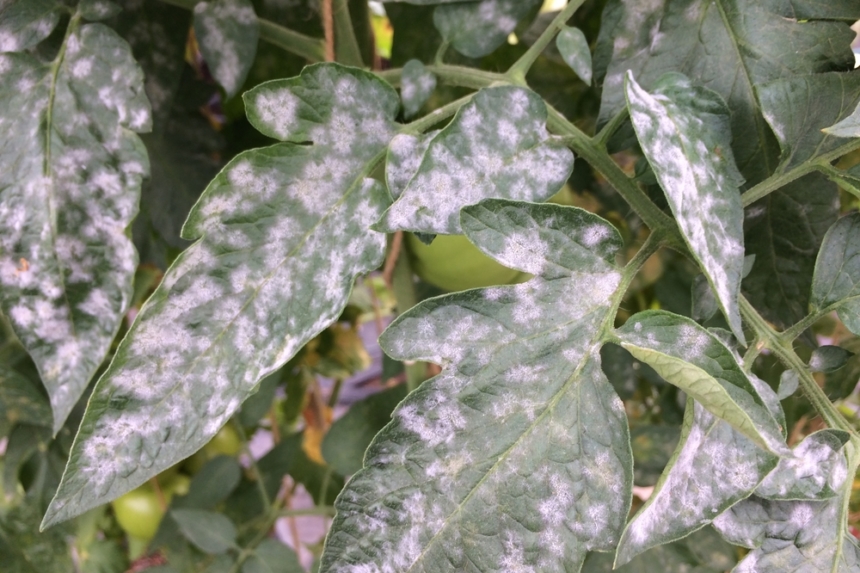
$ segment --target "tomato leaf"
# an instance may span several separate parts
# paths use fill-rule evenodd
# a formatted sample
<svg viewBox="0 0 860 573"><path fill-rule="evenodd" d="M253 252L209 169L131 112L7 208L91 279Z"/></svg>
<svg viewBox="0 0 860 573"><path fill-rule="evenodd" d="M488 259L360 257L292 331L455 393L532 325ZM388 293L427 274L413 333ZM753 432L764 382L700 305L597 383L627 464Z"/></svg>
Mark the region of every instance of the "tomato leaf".
<svg viewBox="0 0 860 573"><path fill-rule="evenodd" d="M366 72L329 63L307 68L299 78L265 83L245 95L250 120L265 133L279 136L288 142L241 153L228 164L206 190L187 220L182 236L198 240L178 258L143 308L92 395L59 490L46 515L45 527L123 494L202 447L256 388L261 379L281 367L308 341L337 319L346 304L356 275L376 268L382 262L385 236L367 228L387 207L387 194L381 184L367 178L392 136L399 102L393 88ZM290 141L311 141L312 145L295 145Z"/></svg>
<svg viewBox="0 0 860 573"><path fill-rule="evenodd" d="M645 92L628 73L626 90L631 120L644 153L666 195L686 243L699 263L735 336L741 343L745 342L737 299L739 295L744 263L743 228L743 209L739 194L743 179L735 164L731 149L730 112L718 95L710 90L693 86L688 79L679 74L668 74L658 81L653 94Z"/></svg>
<svg viewBox="0 0 860 573"><path fill-rule="evenodd" d="M522 285L471 290L425 301L399 317L381 337L381 345L393 359L431 361L442 365L445 370L410 394L367 451L364 469L355 474L336 503L338 513L328 538L321 571L335 571L347 563L359 570L419 570L444 562L454 569L507 570L578 570L588 550L611 550L617 541L629 507L633 466L626 420L622 404L600 368L601 329L612 320L610 299L622 280L614 258L623 243L614 228L601 218L578 208L489 200L462 209L461 226L472 242L501 263L537 276ZM566 293L577 293L576 304L557 304Z"/></svg>
<svg viewBox="0 0 860 573"><path fill-rule="evenodd" d="M253 63L257 48L259 33L259 25L251 0L211 0L199 2L194 9L194 30L200 50L214 77L227 93L228 98L234 96L241 88Z"/></svg>
<svg viewBox="0 0 860 573"><path fill-rule="evenodd" d="M16 52L23 51L36 45L50 35L60 20L61 4L55 0L10 0L0 5L0 52Z"/></svg>
<svg viewBox="0 0 860 573"><path fill-rule="evenodd" d="M483 89L468 103L460 109L452 122L425 144L426 138L395 140L399 183L408 177L402 172L418 165L398 199L384 214L377 227L384 231L406 230L442 234L462 234L458 216L461 207L477 203L484 198L499 198L538 201L547 199L560 189L570 175L573 164L573 154L557 140L550 137L545 127L547 113L545 105L538 95L524 88L506 86ZM411 147L421 158L407 159L406 153ZM498 109L506 109L506 114L499 114Z"/></svg>
<svg viewBox="0 0 860 573"><path fill-rule="evenodd" d="M472 58L478 58L489 54L505 42L520 21L535 11L542 0L480 0L476 2L467 2L438 6L434 12L433 21L443 38L462 54Z"/></svg>
<svg viewBox="0 0 860 573"><path fill-rule="evenodd" d="M136 213L141 181L149 169L146 153L136 132L150 129L149 105L143 93L142 74L123 39L101 24L81 25L73 18L71 31L56 61L56 69L28 53L0 54L0 137L6 144L0 162L0 305L37 366L50 398L57 433L108 351L130 298L136 255L124 231Z"/></svg>
<svg viewBox="0 0 860 573"><path fill-rule="evenodd" d="M564 60L570 67L587 85L591 85L592 73L592 62L590 48L583 32L577 28L566 26L561 30L556 38L556 45Z"/></svg>
<svg viewBox="0 0 860 573"><path fill-rule="evenodd" d="M435 89L437 82L436 76L425 67L419 60L414 59L407 62L403 67L401 85L401 96L403 104L405 118L410 118L416 115L432 94Z"/></svg>
<svg viewBox="0 0 860 573"><path fill-rule="evenodd" d="M236 548L237 531L235 525L223 514L210 511L191 509L174 509L169 512L178 525L182 534L198 548L208 554L218 554L223 553L232 548Z"/></svg>
<svg viewBox="0 0 860 573"><path fill-rule="evenodd" d="M815 265L810 303L816 312L822 313L835 308L840 319L854 334L860 334L860 214L854 213L842 217L827 231Z"/></svg>

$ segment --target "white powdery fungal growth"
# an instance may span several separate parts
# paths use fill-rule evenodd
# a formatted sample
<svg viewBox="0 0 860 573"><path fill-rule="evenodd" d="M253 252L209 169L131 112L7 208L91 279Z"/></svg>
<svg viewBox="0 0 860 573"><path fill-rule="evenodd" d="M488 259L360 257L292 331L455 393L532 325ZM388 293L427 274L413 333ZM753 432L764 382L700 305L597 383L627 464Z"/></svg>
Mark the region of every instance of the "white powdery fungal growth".
<svg viewBox="0 0 860 573"><path fill-rule="evenodd" d="M130 298L136 255L125 231L137 211L141 181L148 171L147 156L135 131L148 131L150 122L149 104L142 92L142 73L133 60L127 44L111 30L99 25L85 25L68 37L64 56L53 87L51 69L27 54L0 56L0 135L8 151L0 155L0 302L18 336L34 360L50 396L55 431L59 429L106 354ZM44 121L51 104L50 144L45 144Z"/></svg>
<svg viewBox="0 0 860 573"><path fill-rule="evenodd" d="M434 13L434 23L446 41L449 41L456 50L470 57L481 57L490 53L503 43L514 30L520 20L526 16L539 4L541 0L481 0L477 2L463 3L438 7Z"/></svg>
<svg viewBox="0 0 860 573"><path fill-rule="evenodd" d="M724 421L717 418L696 401L687 406L693 410L686 415L684 434L674 460L664 473L654 492L643 507L629 524L619 545L617 564L621 565L649 548L681 538L706 525L739 500L746 498L777 463L777 457L762 450Z"/></svg>
<svg viewBox="0 0 860 573"><path fill-rule="evenodd" d="M838 497L825 501L770 501L754 495L740 502L714 520L714 526L726 540L731 543L753 549L733 570L744 573L767 573L781 571L826 571L855 572L860 562L860 551L854 539L844 531L845 521L841 511L842 499Z"/></svg>
<svg viewBox="0 0 860 573"><path fill-rule="evenodd" d="M573 164L573 155L568 149L551 139L545 128L546 108L540 97L527 89L515 87L498 87L481 90L472 101L462 107L451 124L430 139L426 137L411 144L415 152L422 152L420 160L406 160L405 153L409 148L408 141L400 141L392 154L397 159L395 180L399 186L407 181L398 199L380 220L379 229L387 231L406 230L442 234L460 234L459 213L463 206L475 204L486 198L502 198L542 202L558 191L570 175ZM411 174L407 171L418 163L418 167Z"/></svg>
<svg viewBox="0 0 860 573"><path fill-rule="evenodd" d="M17 2L5 2L0 5L0 52L14 52L23 51L36 45L48 36L57 25L60 15L59 5L53 0L29 0Z"/></svg>
<svg viewBox="0 0 860 573"><path fill-rule="evenodd" d="M415 115L429 98L435 89L437 81L436 76L431 72L418 60L413 59L407 62L403 68L401 86L401 98L403 102L404 110L404 114L407 119Z"/></svg>
<svg viewBox="0 0 860 573"><path fill-rule="evenodd" d="M782 457L777 467L770 473L756 490L757 495L771 499L822 499L836 496L844 484L848 474L847 460L842 449L846 436L840 432L829 430L823 430L807 437L793 449L791 456Z"/></svg>
<svg viewBox="0 0 860 573"><path fill-rule="evenodd" d="M389 203L383 185L364 177L374 159L381 157L392 134L398 105L396 92L367 72L330 64L306 68L302 76L278 89L302 91L303 105L316 105L313 117L326 117L329 121L312 123L311 145L280 144L240 154L211 182L190 214L182 236L198 240L178 258L141 311L94 392L60 489L48 512L46 524L65 519L120 495L190 454L208 441L254 390L261 379L284 364L303 345L341 315L356 275L376 268L382 262L385 236L369 229ZM343 124L353 125L355 133L344 139ZM259 118L259 110L249 106L249 112Z"/></svg>
<svg viewBox="0 0 860 573"><path fill-rule="evenodd" d="M194 29L203 56L216 80L222 85L229 96L235 95L241 87L254 60L259 33L258 22L251 0L213 0L198 3L194 9Z"/></svg>
<svg viewBox="0 0 860 573"><path fill-rule="evenodd" d="M601 218L576 208L489 199L462 211L462 228L483 251L516 268L541 268L547 272L522 285L469 291L426 301L397 319L381 338L381 345L395 359L435 361L445 367L440 376L426 382L395 411L391 422L366 453L365 468L355 475L337 503L338 514L330 534L321 571L335 572L431 570L440 562L454 570L468 570L475 563L505 571L555 571L575 569L589 550L610 550L618 540L629 507L632 464L625 413L599 366L600 325L605 321L621 277L613 258L622 245L616 231ZM557 305L570 292L578 293L574 304ZM523 249L509 248L512 237Z"/></svg>
<svg viewBox="0 0 860 573"><path fill-rule="evenodd" d="M644 153L664 191L686 242L699 262L714 291L734 335L743 343L744 339L738 303L744 256L743 233L743 210L739 190L743 180L735 164L731 149L730 116L727 108L717 94L703 88L694 88L686 78L678 74L664 76L652 95L642 89L628 71L626 91L631 120Z"/></svg>

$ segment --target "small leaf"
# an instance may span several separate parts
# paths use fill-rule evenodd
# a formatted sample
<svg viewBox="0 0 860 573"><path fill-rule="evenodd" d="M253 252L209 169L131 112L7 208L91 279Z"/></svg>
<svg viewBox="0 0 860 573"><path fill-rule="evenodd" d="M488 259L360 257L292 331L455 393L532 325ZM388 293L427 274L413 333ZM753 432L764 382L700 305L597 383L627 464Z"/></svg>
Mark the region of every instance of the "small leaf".
<svg viewBox="0 0 860 573"><path fill-rule="evenodd" d="M564 26L561 30L556 38L556 45L564 60L570 67L587 85L591 85L592 73L592 64L590 48L584 34L580 29L568 26Z"/></svg>
<svg viewBox="0 0 860 573"><path fill-rule="evenodd" d="M788 369L783 372L780 376L778 391L778 396L780 400L784 400L794 394L799 385L800 379L798 374L794 370Z"/></svg>
<svg viewBox="0 0 860 573"><path fill-rule="evenodd" d="M401 97L404 109L404 117L408 119L416 115L432 94L435 89L437 82L436 76L426 68L420 60L412 59L403 66L401 84Z"/></svg>
<svg viewBox="0 0 860 573"><path fill-rule="evenodd" d="M498 47L503 44L516 27L519 21L531 13L541 4L541 0L480 0L476 2L464 2L436 7L434 14L433 21L443 38L462 54L472 58L479 58L491 53Z"/></svg>
<svg viewBox="0 0 860 573"><path fill-rule="evenodd" d="M764 480L755 491L757 496L773 500L799 500L826 499L838 495L848 476L848 467L843 447L850 437L846 432L831 429L827 429L809 435L792 450L792 455L781 458L777 466Z"/></svg>
<svg viewBox="0 0 860 573"><path fill-rule="evenodd" d="M368 229L389 203L383 186L366 177L381 158L396 126L392 121L400 104L393 88L366 72L333 63L307 67L299 78L269 82L245 94L249 119L268 133L277 132L311 145L283 143L239 154L218 175L195 206L183 230L183 237L199 240L180 255L142 309L93 392L59 490L46 515L45 526L70 517L124 493L198 450L213 436L265 376L279 369L306 343L338 318L347 301L356 275L377 268L383 259L385 236ZM293 102L302 115L290 116L290 107L266 107L273 102Z"/></svg>
<svg viewBox="0 0 860 573"><path fill-rule="evenodd" d="M616 564L622 565L647 549L685 536L709 523L723 511L750 495L761 481L777 464L778 458L761 449L727 423L713 415L697 402L688 399L680 443L652 494L627 527L618 547Z"/></svg>
<svg viewBox="0 0 860 573"><path fill-rule="evenodd" d="M854 572L860 562L860 551L853 539L844 534L844 518L841 512L842 501L839 497L824 501L771 501L753 496L740 502L715 520L714 525L724 538L731 543L754 549L741 561L736 570L746 573L783 573L787 571L824 571Z"/></svg>
<svg viewBox="0 0 860 573"><path fill-rule="evenodd" d="M169 512L178 525L183 535L202 551L208 554L219 554L236 547L237 529L225 515L216 512L190 509L174 509Z"/></svg>
<svg viewBox="0 0 860 573"><path fill-rule="evenodd" d="M775 453L783 452L781 428L769 410L769 400L762 395L762 391L741 368L734 355L718 338L689 319L662 311L646 311L633 316L617 333L620 339L619 344L640 360L647 363L665 379L683 390L715 415L725 420L758 445Z"/></svg>
<svg viewBox="0 0 860 573"><path fill-rule="evenodd" d="M59 22L61 10L61 4L55 0L8 0L0 5L0 53L24 51L34 46L49 36Z"/></svg>
<svg viewBox="0 0 860 573"><path fill-rule="evenodd" d="M259 33L259 25L251 0L210 0L199 2L194 9L194 30L202 55L214 77L227 93L228 98L236 95L242 86L253 63L257 48Z"/></svg>
<svg viewBox="0 0 860 573"><path fill-rule="evenodd" d="M471 241L502 264L537 275L522 285L472 290L429 299L398 317L379 339L384 350L394 359L432 361L445 369L409 395L367 451L364 469L355 474L336 503L338 512L327 541L321 572L339 571L347 564L357 570L431 570L442 564L453 570L578 570L587 551L613 549L629 509L632 466L625 409L600 369L601 326L611 319L611 299L622 278L614 260L623 243L614 228L601 218L578 208L487 199L462 211L461 226ZM571 293L577 293L577 304L557 304Z"/></svg>
<svg viewBox="0 0 860 573"><path fill-rule="evenodd" d="M840 319L853 334L860 334L860 213L852 213L841 218L827 231L816 261L810 302L814 311L821 313L835 307Z"/></svg>
<svg viewBox="0 0 860 573"><path fill-rule="evenodd" d="M243 564L242 573L304 573L305 569L301 565L295 552L289 547L274 539L265 539L257 546L249 559Z"/></svg>
<svg viewBox="0 0 860 573"><path fill-rule="evenodd" d="M377 226L381 231L407 230L443 234L462 234L459 217L461 207L477 203L484 198L504 198L539 202L547 199L559 190L569 177L573 166L573 154L557 140L551 139L545 128L547 113L543 100L534 92L520 87L505 86L484 89L459 110L453 121L424 146L425 139L397 140L397 184L407 178L404 172L409 167L419 165L397 200L384 214ZM407 148L423 154L419 162L405 157Z"/></svg>
<svg viewBox="0 0 860 573"><path fill-rule="evenodd" d="M835 124L823 129L823 132L832 136L844 138L860 137L860 103L851 114Z"/></svg>
<svg viewBox="0 0 860 573"><path fill-rule="evenodd" d="M398 134L390 142L387 154L385 176L387 185L393 199L398 199L404 191L421 166L422 161L427 150L433 140L440 131L436 130L427 132L419 136L408 134Z"/></svg>
<svg viewBox="0 0 860 573"><path fill-rule="evenodd" d="M809 361L809 368L814 372L823 372L827 373L836 371L843 367L854 353L838 346L826 345L815 349L812 354Z"/></svg>
<svg viewBox="0 0 860 573"><path fill-rule="evenodd" d="M374 437L391 419L391 415L396 405L407 396L406 386L402 384L370 396L351 405L348 412L333 423L322 442L322 453L327 463L339 473L345 476L351 475L361 469L365 451Z"/></svg>
<svg viewBox="0 0 860 573"><path fill-rule="evenodd" d="M237 460L231 456L220 455L206 462L200 470L193 478L190 484L188 493L174 502L175 507L182 508L205 509L212 509L229 496L239 483L242 475L242 469Z"/></svg>
<svg viewBox="0 0 860 573"><path fill-rule="evenodd" d="M81 0L78 6L78 10L82 18L92 21L100 21L114 16L121 11L120 6L108 0Z"/></svg>
<svg viewBox="0 0 860 573"><path fill-rule="evenodd" d="M36 364L51 401L54 431L58 432L107 353L130 299L136 255L125 230L137 212L141 181L148 170L147 156L137 133L150 129L150 107L143 93L143 77L127 45L116 33L101 24L76 25L74 19L56 70L27 53L0 55L0 140L8 143L0 159L0 302L18 337Z"/></svg>
<svg viewBox="0 0 860 573"><path fill-rule="evenodd" d="M632 123L643 150L663 189L687 244L700 265L734 334L741 343L745 341L737 302L744 263L743 230L743 210L739 193L743 178L735 165L731 148L730 113L722 100L715 92L694 86L681 74L666 74L657 83L653 95L642 89L628 71L626 89Z"/></svg>

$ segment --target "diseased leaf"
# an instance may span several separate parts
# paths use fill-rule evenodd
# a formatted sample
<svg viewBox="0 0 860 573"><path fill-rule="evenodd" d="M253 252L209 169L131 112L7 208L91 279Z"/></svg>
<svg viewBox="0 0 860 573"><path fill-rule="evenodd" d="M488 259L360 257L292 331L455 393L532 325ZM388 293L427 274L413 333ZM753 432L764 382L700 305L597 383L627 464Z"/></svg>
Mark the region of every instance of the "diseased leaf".
<svg viewBox="0 0 860 573"><path fill-rule="evenodd" d="M783 573L787 571L804 571L852 573L857 571L860 563L860 551L853 539L843 533L843 518L840 511L842 502L840 498L824 501L771 501L752 496L736 505L718 517L714 522L716 529L731 543L753 549L738 566L736 571L747 573Z"/></svg>
<svg viewBox="0 0 860 573"><path fill-rule="evenodd" d="M399 198L421 166L422 161L427 150L433 140L440 131L436 130L427 132L419 136L408 134L398 134L390 142L387 154L385 176L387 185L393 199Z"/></svg>
<svg viewBox="0 0 860 573"><path fill-rule="evenodd" d="M418 387L396 410L392 421L374 440L365 456L365 468L354 475L335 505L339 509L323 555L321 572L372 570L435 570L437 566L485 571L578 570L588 550L611 550L617 541L629 507L632 467L625 409L600 369L601 328L612 320L610 300L622 278L613 261L623 243L613 227L595 215L576 208L488 199L462 211L461 224L469 239L501 263L537 275L525 284L467 291L427 300L399 317L381 337L381 345L392 358L435 362L444 366L441 374ZM577 293L576 304L558 304L568 293Z"/></svg>
<svg viewBox="0 0 860 573"><path fill-rule="evenodd" d="M832 150L845 143L836 133L828 137L826 127L849 114L855 107L860 99L860 75L853 73L842 73L832 72L780 79L757 87L757 94L764 116L779 141L782 152L780 170L784 171Z"/></svg>
<svg viewBox="0 0 860 573"><path fill-rule="evenodd" d="M757 496L773 500L796 500L825 499L838 495L848 475L848 464L841 447L850 439L846 432L831 429L827 429L809 435L792 450L792 455L781 458L777 466L764 480L755 491Z"/></svg>
<svg viewBox="0 0 860 573"><path fill-rule="evenodd" d="M114 16L121 11L120 6L108 0L80 0L78 7L78 11L84 19L92 21L100 21Z"/></svg>
<svg viewBox="0 0 860 573"><path fill-rule="evenodd" d="M719 306L706 276L700 273L693 280L691 288L691 296L692 300L691 317L697 321L706 321L715 315L719 311Z"/></svg>
<svg viewBox="0 0 860 573"><path fill-rule="evenodd" d="M210 511L187 509L172 509L171 515L178 525L183 535L202 551L208 554L219 554L236 547L237 530L231 521L223 514Z"/></svg>
<svg viewBox="0 0 860 573"><path fill-rule="evenodd" d="M663 189L687 244L700 265L734 334L741 343L745 342L738 304L744 257L743 234L743 209L739 194L743 179L736 167L731 149L730 112L718 95L710 90L693 86L688 79L679 74L668 74L656 82L653 95L642 89L628 72L626 90L631 119L642 149Z"/></svg>
<svg viewBox="0 0 860 573"><path fill-rule="evenodd" d="M639 84L649 91L666 71L682 72L695 83L720 93L731 110L732 147L739 169L751 186L772 173L776 167L777 145L762 114L756 91L759 85L790 76L853 69L854 60L850 45L854 36L848 25L860 18L860 6L851 0L716 0L660 0L644 4L638 0L610 0L605 10L595 54L595 76L604 79L599 124L605 123L624 107L623 83L626 70L634 70Z"/></svg>
<svg viewBox="0 0 860 573"><path fill-rule="evenodd" d="M806 316L815 258L827 229L834 223L839 211L837 188L820 174L814 173L794 181L748 207L744 223L747 252L756 255L755 265L742 284L744 294L766 319L781 328L786 328Z"/></svg>
<svg viewBox="0 0 860 573"><path fill-rule="evenodd" d="M224 89L228 97L236 95L242 86L253 63L259 35L259 25L251 0L209 0L199 2L194 9L194 30L202 55L214 77Z"/></svg>
<svg viewBox="0 0 860 573"><path fill-rule="evenodd" d="M565 25L556 37L556 45L564 60L570 67L587 85L591 85L592 73L592 64L590 48L583 32L577 28L566 26Z"/></svg>
<svg viewBox="0 0 860 573"><path fill-rule="evenodd" d="M854 336L840 340L840 346L854 353L854 355L849 359L844 368L826 374L825 379L824 390L830 400L834 401L843 399L850 395L857 386L860 374L860 337Z"/></svg>
<svg viewBox="0 0 860 573"><path fill-rule="evenodd" d="M457 51L471 58L478 58L489 54L505 42L509 35L516 27L519 21L535 11L541 3L541 0L480 0L476 2L461 2L438 6L434 12L433 21L445 41L449 42Z"/></svg>
<svg viewBox="0 0 860 573"><path fill-rule="evenodd" d="M102 24L79 25L74 19L56 70L27 53L0 55L0 192L0 302L17 335L37 365L52 402L54 432L58 431L107 353L129 300L137 255L124 231L137 211L141 181L148 170L147 155L135 131L146 131L150 123L149 105L143 93L141 72L132 58L127 43Z"/></svg>
<svg viewBox="0 0 860 573"><path fill-rule="evenodd" d="M860 103L851 114L835 124L823 129L823 132L832 136L841 138L860 137Z"/></svg>
<svg viewBox="0 0 860 573"><path fill-rule="evenodd" d="M397 187L407 178L404 172L418 164L398 199L386 212L378 224L379 229L385 231L407 230L443 234L462 234L458 217L461 207L477 203L484 198L500 198L535 201L546 200L559 190L570 175L573 165L573 154L557 140L550 137L545 127L547 112L542 99L536 94L524 88L506 86L484 89L478 92L472 101L463 106L449 125L430 139L425 148L426 138L396 139ZM405 155L410 149L422 154L420 162Z"/></svg>
<svg viewBox="0 0 860 573"><path fill-rule="evenodd" d="M723 511L750 495L762 479L777 465L778 457L761 449L726 422L716 417L695 401L688 399L680 443L656 487L654 492L627 527L618 547L616 563L622 565L649 548L682 538L708 524Z"/></svg>
<svg viewBox="0 0 860 573"><path fill-rule="evenodd" d="M401 94L404 110L404 116L408 119L416 115L432 94L435 89L437 81L436 75L426 69L422 62L414 59L407 62L403 67L401 83Z"/></svg>
<svg viewBox="0 0 860 573"><path fill-rule="evenodd" d="M34 46L50 35L60 20L61 6L56 0L8 0L0 5L0 53L23 51Z"/></svg>
<svg viewBox="0 0 860 573"><path fill-rule="evenodd" d="M799 375L794 370L788 369L783 372L780 376L778 391L778 397L783 400L794 394L798 387L800 382Z"/></svg>
<svg viewBox="0 0 860 573"><path fill-rule="evenodd" d="M185 239L201 238L178 258L141 311L91 396L62 484L46 516L45 526L61 521L122 494L196 451L216 433L263 378L278 369L312 338L337 319L346 303L356 275L376 268L382 261L386 237L367 228L387 207L387 194L380 184L366 178L384 152L394 130L393 120L399 105L395 90L367 72L334 64L307 67L300 78L266 83L245 95L249 118L262 131L290 141L311 141L310 146L284 143L241 153L228 164L204 192L183 229Z"/></svg>
<svg viewBox="0 0 860 573"><path fill-rule="evenodd" d="M860 213L852 213L841 218L827 231L815 264L810 304L814 312L823 313L835 308L840 319L851 332L860 335Z"/></svg>
<svg viewBox="0 0 860 573"><path fill-rule="evenodd" d="M854 353L838 346L827 345L818 348L814 350L809 361L809 366L812 371L829 373L838 370L843 367Z"/></svg>
<svg viewBox="0 0 860 573"><path fill-rule="evenodd" d="M646 311L633 316L617 333L620 339L618 343L636 357L654 368L664 379L680 388L715 415L725 420L759 446L777 454L786 450L782 437L784 420L775 419L775 412L779 410L777 396L763 383L743 371L735 355L714 335L689 319L663 311Z"/></svg>

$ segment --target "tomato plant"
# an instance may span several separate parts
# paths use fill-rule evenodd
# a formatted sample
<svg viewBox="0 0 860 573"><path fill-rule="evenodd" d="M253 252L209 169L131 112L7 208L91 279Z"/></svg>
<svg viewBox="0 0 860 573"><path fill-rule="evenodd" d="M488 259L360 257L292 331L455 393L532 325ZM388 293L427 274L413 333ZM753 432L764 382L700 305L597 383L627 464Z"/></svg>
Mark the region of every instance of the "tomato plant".
<svg viewBox="0 0 860 573"><path fill-rule="evenodd" d="M0 563L12 572L188 572L609 571L859 572L858 517L860 334L860 72L854 70L859 0L405 0L6 0L0 7Z"/></svg>

